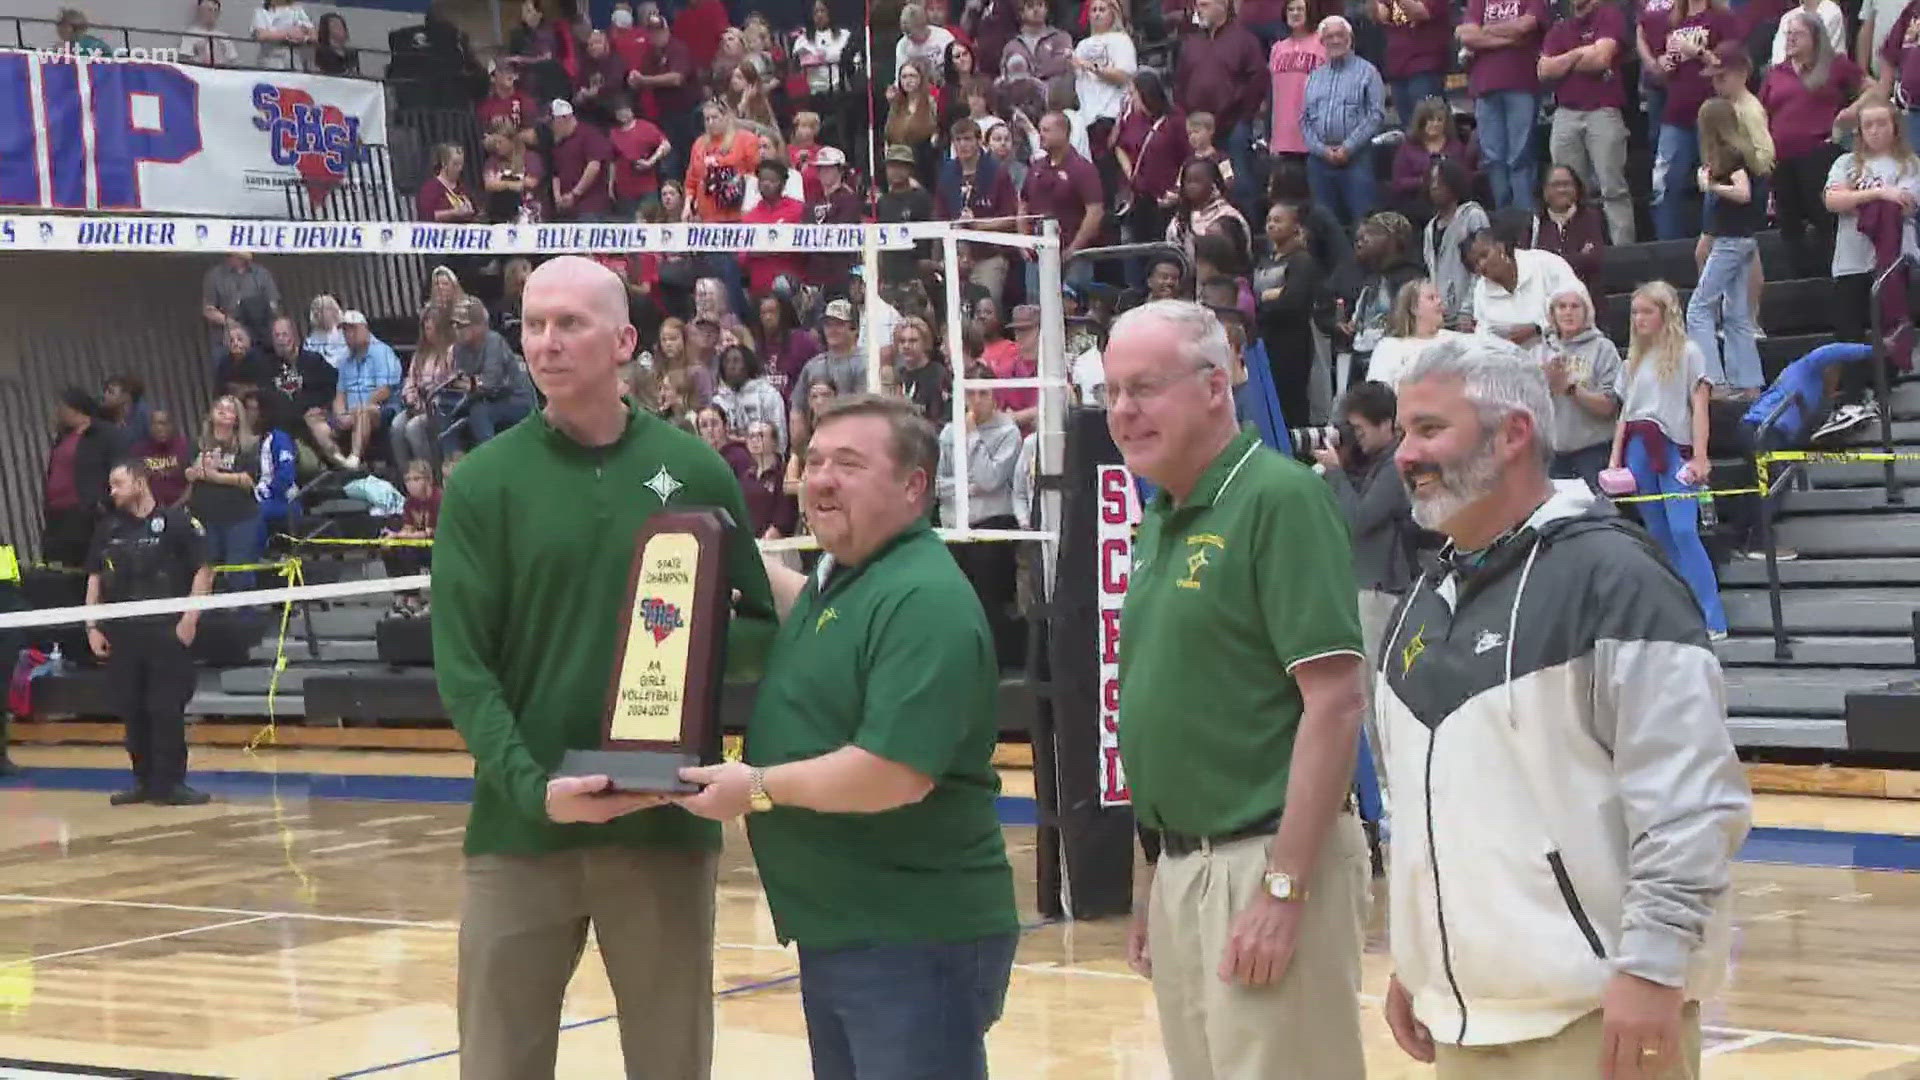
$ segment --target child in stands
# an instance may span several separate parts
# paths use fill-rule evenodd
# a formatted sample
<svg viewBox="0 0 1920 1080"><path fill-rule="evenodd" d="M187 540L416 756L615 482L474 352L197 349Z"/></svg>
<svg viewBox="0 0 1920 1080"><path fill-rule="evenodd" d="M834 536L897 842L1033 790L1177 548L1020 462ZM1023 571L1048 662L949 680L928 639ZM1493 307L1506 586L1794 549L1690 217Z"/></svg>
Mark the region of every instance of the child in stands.
<svg viewBox="0 0 1920 1080"><path fill-rule="evenodd" d="M1876 274L1892 264L1902 253L1920 258L1913 227L1916 206L1920 206L1920 162L1909 145L1905 123L1889 103L1876 95L1859 109L1860 134L1853 150L1838 157L1827 176L1823 205L1837 216L1837 226L1831 270L1835 283L1835 332L1842 340L1871 343L1871 284ZM1814 438L1827 437L1878 418L1878 407L1866 393L1873 372L1869 364L1851 365L1841 383L1838 404ZM1890 286L1882 292L1882 331L1892 337L1888 354L1903 368L1910 363L1905 289Z"/></svg>
<svg viewBox="0 0 1920 1080"><path fill-rule="evenodd" d="M1692 495L1708 482L1710 467L1708 455L1710 382L1703 352L1685 335L1678 296L1670 284L1657 281L1642 285L1632 296L1629 352L1621 384L1621 407L1612 443L1608 470L1630 469L1636 495ZM1698 528L1699 503L1683 496L1640 504L1642 520L1657 545L1694 594L1713 640L1726 637L1727 624L1712 563L1701 541Z"/></svg>
<svg viewBox="0 0 1920 1080"><path fill-rule="evenodd" d="M1706 101L1699 111L1699 145L1702 162L1697 177L1699 187L1707 195L1702 236L1710 243L1698 284L1687 305L1686 334L1705 358L1708 376L1717 387L1732 387L1735 396L1751 398L1766 384L1757 346L1757 328L1748 281L1758 257L1756 234L1765 226L1769 177L1758 161L1758 152L1732 101L1717 96Z"/></svg>
<svg viewBox="0 0 1920 1080"><path fill-rule="evenodd" d="M408 465L403 477L407 496L399 526L383 530L381 539L416 541L431 540L434 536L441 499L440 489L435 482L431 465L426 460L416 459ZM427 572L430 562L430 548L410 543L383 549L383 560L390 576L399 577ZM428 606L419 591L408 591L397 595L389 617L409 618L427 614Z"/></svg>

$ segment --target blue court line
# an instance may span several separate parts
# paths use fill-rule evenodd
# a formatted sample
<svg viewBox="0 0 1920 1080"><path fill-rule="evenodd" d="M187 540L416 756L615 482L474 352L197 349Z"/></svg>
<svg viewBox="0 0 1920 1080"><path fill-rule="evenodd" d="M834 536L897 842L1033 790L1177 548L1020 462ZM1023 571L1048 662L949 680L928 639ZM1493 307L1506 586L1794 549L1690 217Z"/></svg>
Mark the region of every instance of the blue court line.
<svg viewBox="0 0 1920 1080"><path fill-rule="evenodd" d="M262 800L281 797L463 804L471 801L474 783L470 778L285 772L211 771L192 773L190 782L208 792L232 800ZM1893 871L1920 871L1920 836L1788 828L1756 827L1738 857L1744 862ZM0 781L0 791L111 791L126 787L130 776L122 769L60 767L26 769L20 776ZM1032 797L1002 795L997 798L998 816L1004 825L1031 826L1038 822L1037 804Z"/></svg>

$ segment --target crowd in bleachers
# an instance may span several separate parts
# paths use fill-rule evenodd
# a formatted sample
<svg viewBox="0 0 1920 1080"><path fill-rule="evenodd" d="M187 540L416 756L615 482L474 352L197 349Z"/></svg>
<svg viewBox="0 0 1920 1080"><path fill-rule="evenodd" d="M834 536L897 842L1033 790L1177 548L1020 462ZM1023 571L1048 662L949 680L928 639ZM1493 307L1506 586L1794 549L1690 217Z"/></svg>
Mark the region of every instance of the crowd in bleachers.
<svg viewBox="0 0 1920 1080"><path fill-rule="evenodd" d="M1193 0L1156 3L914 0L876 40L870 73L860 25L844 23L828 0L780 11L714 0L618 2L599 26L572 5L526 0L472 110L477 162L458 141L437 146L414 198L418 218L433 221L906 222L956 218L983 230L1030 232L1053 220L1064 248L1070 366L1078 402L1102 404L1099 356L1109 318L1144 299L1187 294L1217 308L1243 345L1248 416L1270 386L1280 429L1309 429L1338 419L1340 395L1369 379L1386 382L1429 343L1460 333L1493 333L1537 354L1581 413L1566 424L1563 469L1596 485L1607 469L1634 469L1643 492L1702 478L1704 410L1761 393L1758 233L1777 220L1799 275L1833 278L1837 336L1866 339L1871 276L1911 251L1920 184L1903 73L1920 54L1920 26L1900 4L1705 0L1468 0ZM1038 268L1016 248L961 246L961 340L949 340L944 265L931 250L885 252L875 306L853 255L600 253L627 284L640 343L628 382L639 401L708 438L748 483L760 536L805 530L792 499L813 410L832 396L867 389L866 339L881 339L882 385L961 433L973 464L972 525L1025 522L1035 392L1004 389L952 406L955 365L1005 378L1036 373ZM304 325L289 319L266 271L237 255L209 273L206 310L220 389L257 403L315 464L353 471L378 461L395 484L416 459L434 464L524 416L535 400L514 350L526 260L464 261L436 270L429 301L397 352L374 336L366 316L318 296ZM1606 358L1604 249L1649 233L1662 239L1696 238L1700 285L1690 295L1642 289ZM254 18L260 50L300 61L343 45L291 0L270 0ZM1114 242L1162 243L1164 253L1100 261L1070 256ZM1829 425L1854 426L1872 415L1857 375ZM1905 325L1904 299L1888 291L1888 326ZM195 18L210 25L218 0L201 0Z"/></svg>

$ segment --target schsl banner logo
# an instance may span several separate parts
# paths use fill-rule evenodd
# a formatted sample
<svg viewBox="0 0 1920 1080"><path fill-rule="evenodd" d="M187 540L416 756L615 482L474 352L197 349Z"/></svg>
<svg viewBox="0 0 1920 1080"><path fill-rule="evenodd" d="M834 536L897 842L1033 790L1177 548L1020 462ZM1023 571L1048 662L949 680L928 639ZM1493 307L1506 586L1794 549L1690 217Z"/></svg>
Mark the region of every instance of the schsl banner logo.
<svg viewBox="0 0 1920 1080"><path fill-rule="evenodd" d="M286 217L288 189L300 189L317 202L339 187L370 146L386 145L385 94L378 82L290 73L245 72L153 62L49 56L0 50L0 207L70 210L172 212L244 217Z"/></svg>

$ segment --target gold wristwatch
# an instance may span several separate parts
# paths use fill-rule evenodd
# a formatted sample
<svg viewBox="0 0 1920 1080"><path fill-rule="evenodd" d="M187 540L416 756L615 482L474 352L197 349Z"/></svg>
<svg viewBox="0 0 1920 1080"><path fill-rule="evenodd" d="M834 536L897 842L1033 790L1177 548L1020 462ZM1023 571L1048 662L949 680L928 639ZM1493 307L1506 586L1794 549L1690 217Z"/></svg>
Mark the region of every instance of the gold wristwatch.
<svg viewBox="0 0 1920 1080"><path fill-rule="evenodd" d="M1264 883L1267 893L1275 899L1283 901L1303 901L1306 897L1306 891L1303 883L1299 881L1292 875L1285 872L1273 871L1265 874Z"/></svg>
<svg viewBox="0 0 1920 1080"><path fill-rule="evenodd" d="M751 767L749 774L749 810L756 813L770 811L774 804L766 789L766 770L762 767Z"/></svg>

